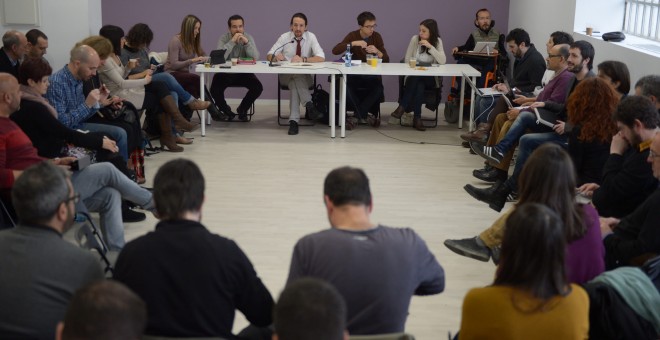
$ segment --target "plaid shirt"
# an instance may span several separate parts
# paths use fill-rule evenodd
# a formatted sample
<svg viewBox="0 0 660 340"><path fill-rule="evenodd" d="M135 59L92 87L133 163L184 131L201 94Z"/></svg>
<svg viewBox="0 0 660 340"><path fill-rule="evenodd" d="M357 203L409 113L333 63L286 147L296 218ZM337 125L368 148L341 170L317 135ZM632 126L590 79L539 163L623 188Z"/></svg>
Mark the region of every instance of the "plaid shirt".
<svg viewBox="0 0 660 340"><path fill-rule="evenodd" d="M85 97L83 93L83 81L75 79L66 64L62 69L52 74L49 78L50 85L45 96L58 113L58 119L61 123L70 128L76 129L81 127L81 123L93 115L100 107L98 101L93 107L89 108L85 103Z"/></svg>

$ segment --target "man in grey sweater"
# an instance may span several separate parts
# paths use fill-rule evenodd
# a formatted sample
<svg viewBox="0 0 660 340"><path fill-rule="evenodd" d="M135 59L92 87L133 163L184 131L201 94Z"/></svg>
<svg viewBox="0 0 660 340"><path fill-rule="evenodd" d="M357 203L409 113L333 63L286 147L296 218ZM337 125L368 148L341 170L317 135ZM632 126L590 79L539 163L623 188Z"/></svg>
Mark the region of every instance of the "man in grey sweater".
<svg viewBox="0 0 660 340"><path fill-rule="evenodd" d="M68 303L77 289L95 280L104 279L99 261L90 253L62 239L62 234L72 226L75 212L75 205L81 197L75 192L66 172L48 160L29 167L16 180L12 189L12 201L20 222L18 227L0 232L0 339L53 339L56 326L64 317Z"/></svg>
<svg viewBox="0 0 660 340"><path fill-rule="evenodd" d="M210 91L219 109L232 120L236 113L232 112L225 99L224 93L227 87L244 87L249 90L236 110L240 121L247 121L248 118L247 113L256 99L259 97L263 90L263 86L257 77L252 73L219 73L214 76ZM226 49L225 55L225 59L236 58L253 58L255 61L259 59L259 52L252 36L244 32L244 19L239 15L233 15L228 20L228 24L229 32L220 37L217 49Z"/></svg>

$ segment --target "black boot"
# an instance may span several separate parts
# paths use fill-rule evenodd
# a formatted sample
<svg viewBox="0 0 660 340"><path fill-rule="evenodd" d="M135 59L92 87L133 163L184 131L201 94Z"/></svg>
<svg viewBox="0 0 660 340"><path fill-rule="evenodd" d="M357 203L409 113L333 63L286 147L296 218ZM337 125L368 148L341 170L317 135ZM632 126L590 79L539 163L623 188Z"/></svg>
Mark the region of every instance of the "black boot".
<svg viewBox="0 0 660 340"><path fill-rule="evenodd" d="M497 181L505 181L509 175L506 171L493 167L489 170L485 169L479 169L473 170L473 176L483 181L493 183Z"/></svg>
<svg viewBox="0 0 660 340"><path fill-rule="evenodd" d="M122 221L125 223L138 222L142 221L146 219L146 215L143 213L134 211L130 209L127 203L127 202L128 201L122 200Z"/></svg>
<svg viewBox="0 0 660 340"><path fill-rule="evenodd" d="M478 200L483 202L488 203L490 208L498 212L500 212L503 207L506 203L507 197L513 190L504 182L499 181L489 188L483 189L479 189L469 184L463 187L471 196Z"/></svg>

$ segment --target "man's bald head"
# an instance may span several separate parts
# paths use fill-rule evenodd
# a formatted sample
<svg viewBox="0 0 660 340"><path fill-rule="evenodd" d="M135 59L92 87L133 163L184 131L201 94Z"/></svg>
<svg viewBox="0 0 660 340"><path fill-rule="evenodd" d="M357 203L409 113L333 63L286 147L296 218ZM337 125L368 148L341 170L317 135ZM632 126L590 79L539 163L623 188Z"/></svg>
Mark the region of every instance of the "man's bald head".
<svg viewBox="0 0 660 340"><path fill-rule="evenodd" d="M12 89L16 86L18 86L18 82L14 76L8 73L0 72L0 93L4 93L10 91L10 89Z"/></svg>
<svg viewBox="0 0 660 340"><path fill-rule="evenodd" d="M95 55L98 59L98 54L94 49L89 46L85 45L76 45L70 52L70 62L79 61L85 63L89 62Z"/></svg>
<svg viewBox="0 0 660 340"><path fill-rule="evenodd" d="M8 73L0 72L0 117L9 117L13 112L17 111L20 107L20 88L18 82L14 76Z"/></svg>
<svg viewBox="0 0 660 340"><path fill-rule="evenodd" d="M100 64L100 59L98 53L90 46L82 44L83 45L77 45L70 51L70 61L68 65L69 69L76 79L86 81L96 74L96 72Z"/></svg>

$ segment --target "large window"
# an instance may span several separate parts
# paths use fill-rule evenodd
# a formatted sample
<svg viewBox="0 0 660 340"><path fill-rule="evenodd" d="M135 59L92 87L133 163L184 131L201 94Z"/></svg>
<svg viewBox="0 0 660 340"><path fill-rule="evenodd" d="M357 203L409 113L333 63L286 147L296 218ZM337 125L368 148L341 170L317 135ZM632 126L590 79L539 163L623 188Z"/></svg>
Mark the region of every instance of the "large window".
<svg viewBox="0 0 660 340"><path fill-rule="evenodd" d="M623 30L625 33L657 41L660 41L660 0L626 0Z"/></svg>

